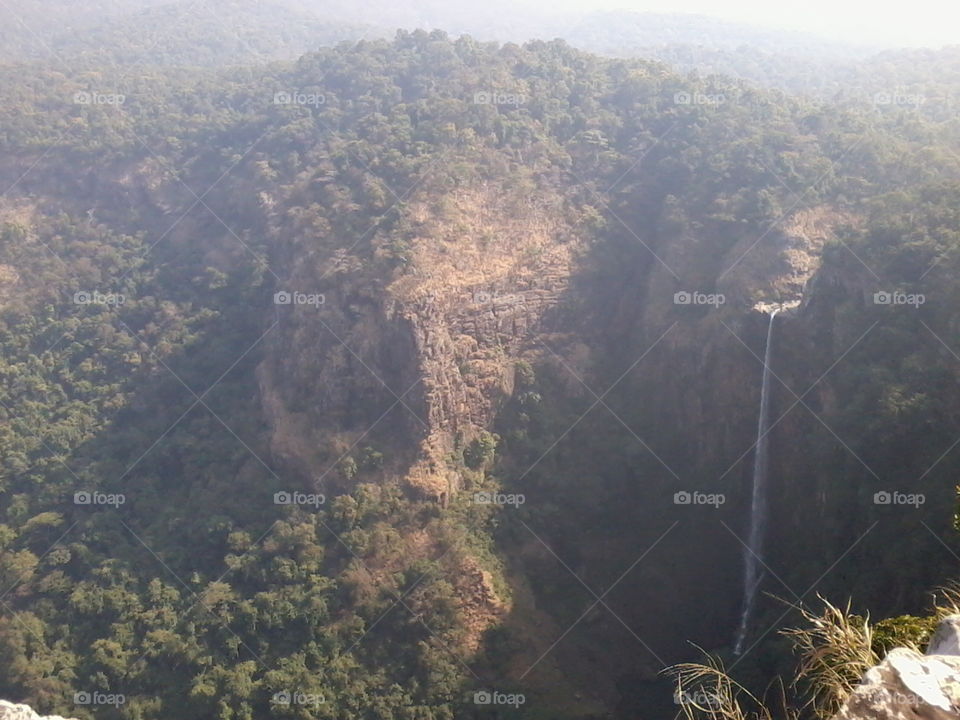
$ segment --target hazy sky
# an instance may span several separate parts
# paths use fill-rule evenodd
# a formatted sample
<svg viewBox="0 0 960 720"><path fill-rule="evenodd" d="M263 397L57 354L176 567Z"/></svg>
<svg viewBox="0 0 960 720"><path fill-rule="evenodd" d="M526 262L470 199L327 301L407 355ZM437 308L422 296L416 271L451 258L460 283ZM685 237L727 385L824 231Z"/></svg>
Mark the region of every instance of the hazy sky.
<svg viewBox="0 0 960 720"><path fill-rule="evenodd" d="M939 47L948 44L960 44L960 2L956 0L912 0L908 2L887 0L872 2L864 0L801 0L792 2L781 0L550 0L549 6L582 9L588 7L608 9L622 8L639 11L700 13L756 24L813 32L833 39L865 44L885 44Z"/></svg>

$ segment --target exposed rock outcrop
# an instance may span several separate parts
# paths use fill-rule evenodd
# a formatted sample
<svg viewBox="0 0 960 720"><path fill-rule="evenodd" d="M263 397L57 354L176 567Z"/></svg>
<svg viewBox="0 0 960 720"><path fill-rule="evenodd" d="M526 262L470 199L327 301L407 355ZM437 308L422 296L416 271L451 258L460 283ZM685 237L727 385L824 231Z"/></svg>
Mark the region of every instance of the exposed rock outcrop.
<svg viewBox="0 0 960 720"><path fill-rule="evenodd" d="M335 251L330 255L295 253L283 261L293 289L325 292L323 308L279 313L275 342L259 372L263 405L271 429L273 457L306 476L326 476L333 461L358 442L368 442L372 425L379 431L394 426L400 439L391 457L398 458L402 448L416 447L416 455L390 467L420 496L442 501L460 488L458 463L450 459L492 422L498 403L512 392L515 361L538 346L537 339L550 329L545 317L556 308L568 286L582 243L560 198L551 195L516 197L501 188L484 187L452 191L435 202L418 197L408 200L404 268L392 271L376 263L387 251L388 239L374 240L373 258Z"/></svg>
<svg viewBox="0 0 960 720"><path fill-rule="evenodd" d="M387 289L413 333L426 402L426 431L418 461L410 471L407 482L426 496L438 497L458 489L457 466L448 461L458 442L467 442L492 423L498 401L512 393L514 364L526 349L535 347L538 334L544 332L544 318L566 290L574 261L576 236L564 222L564 209L541 198L519 208L505 193L488 190L456 193L447 199L447 216L441 219L426 204L413 204L411 213L418 231L410 242L415 271L399 277Z"/></svg>
<svg viewBox="0 0 960 720"><path fill-rule="evenodd" d="M725 259L728 268L718 280L718 287L730 298L741 298L755 303L758 309L781 306L796 307L804 297L809 281L820 268L824 244L844 225L855 226L861 222L861 218L829 206L819 206L790 214L782 222L770 229L770 236L757 239L747 235L732 248Z"/></svg>
<svg viewBox="0 0 960 720"><path fill-rule="evenodd" d="M4 700L0 700L0 720L72 720L70 719L65 719L61 716L42 716L37 714L33 709L26 705L20 704L15 704Z"/></svg>
<svg viewBox="0 0 960 720"><path fill-rule="evenodd" d="M926 656L910 649L898 648L891 651L881 663L867 672L834 720L913 720L920 718L931 720L955 720L960 717L960 622L960 616L951 616L941 622L930 642Z"/></svg>

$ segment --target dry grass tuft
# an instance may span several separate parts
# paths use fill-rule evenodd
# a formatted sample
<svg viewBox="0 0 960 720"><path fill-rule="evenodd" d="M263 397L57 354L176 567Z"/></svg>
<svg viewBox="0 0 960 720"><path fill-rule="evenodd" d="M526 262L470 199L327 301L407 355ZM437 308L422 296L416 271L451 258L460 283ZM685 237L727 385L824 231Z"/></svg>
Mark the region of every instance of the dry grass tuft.
<svg viewBox="0 0 960 720"><path fill-rule="evenodd" d="M818 613L801 606L796 606L804 621L804 628L782 630L782 634L790 638L799 656L799 666L794 686L803 683L802 694L808 699L797 708L788 703L781 683L778 711L772 711L768 703L758 698L731 677L720 659L708 656L705 664L693 663L681 664L668 669L677 679L678 701L687 720L796 720L811 714L824 720L834 717L868 670L881 661L873 648L873 631L868 618L852 614L849 601L845 607L837 607L819 596L824 608ZM942 606L938 605L938 611L947 614L960 612L960 584L941 590Z"/></svg>
<svg viewBox="0 0 960 720"><path fill-rule="evenodd" d="M784 709L782 713L774 715L767 705L739 683L732 679L720 659L707 655L706 664L694 663L679 664L668 670L677 680L676 699L687 720L776 720L797 720L797 714L787 708L781 687L781 705Z"/></svg>
<svg viewBox="0 0 960 720"><path fill-rule="evenodd" d="M851 614L849 601L844 608L835 606L821 597L824 607L820 615L798 606L807 626L803 628L783 630L783 634L791 639L800 657L797 680L804 680L808 684L809 700L807 704L819 718L830 718L839 710L868 669L879 663L880 659L873 649L873 631L868 618Z"/></svg>
<svg viewBox="0 0 960 720"><path fill-rule="evenodd" d="M938 588L934 595L934 614L938 621L948 616L953 615L960 614L960 581L953 581Z"/></svg>

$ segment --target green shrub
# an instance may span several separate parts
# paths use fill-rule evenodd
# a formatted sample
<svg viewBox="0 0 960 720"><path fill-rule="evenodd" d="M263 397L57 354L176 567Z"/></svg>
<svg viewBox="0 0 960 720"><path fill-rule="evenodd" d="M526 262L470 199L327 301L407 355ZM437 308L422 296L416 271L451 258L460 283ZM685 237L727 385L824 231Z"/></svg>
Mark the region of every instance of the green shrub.
<svg viewBox="0 0 960 720"><path fill-rule="evenodd" d="M895 647L913 647L922 651L936 626L937 618L933 616L927 617L920 617L908 615L902 615L881 620L874 625L872 648L879 656L883 656Z"/></svg>
<svg viewBox="0 0 960 720"><path fill-rule="evenodd" d="M499 436L486 431L482 431L479 436L472 441L464 451L464 461L469 468L476 470L489 464L493 460L499 438Z"/></svg>

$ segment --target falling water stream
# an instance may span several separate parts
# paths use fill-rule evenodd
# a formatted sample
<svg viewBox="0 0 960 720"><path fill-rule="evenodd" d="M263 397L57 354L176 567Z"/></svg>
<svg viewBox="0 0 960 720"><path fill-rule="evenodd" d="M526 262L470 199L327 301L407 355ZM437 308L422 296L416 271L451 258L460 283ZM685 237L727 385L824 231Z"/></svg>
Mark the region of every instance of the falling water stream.
<svg viewBox="0 0 960 720"><path fill-rule="evenodd" d="M761 556L767 510L766 493L767 458L769 426L769 394L771 354L774 325L777 309L771 312L767 332L761 384L761 398L754 461L750 524L748 542L744 552L743 606L734 647L734 654L739 656L742 652L748 628L754 608L757 589L762 578Z"/></svg>

